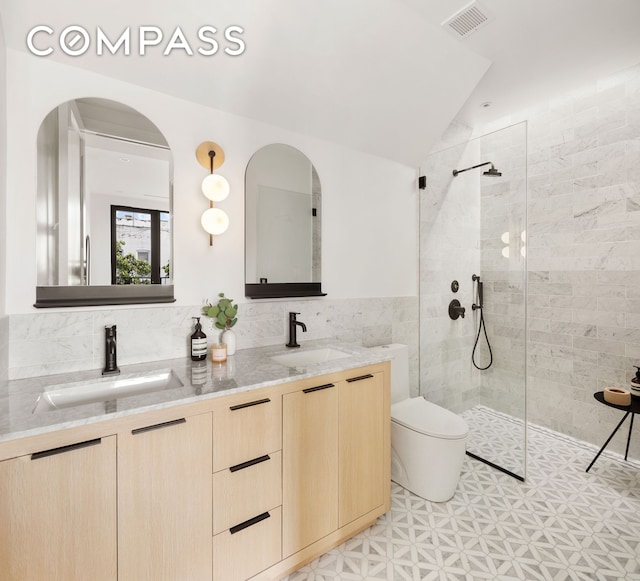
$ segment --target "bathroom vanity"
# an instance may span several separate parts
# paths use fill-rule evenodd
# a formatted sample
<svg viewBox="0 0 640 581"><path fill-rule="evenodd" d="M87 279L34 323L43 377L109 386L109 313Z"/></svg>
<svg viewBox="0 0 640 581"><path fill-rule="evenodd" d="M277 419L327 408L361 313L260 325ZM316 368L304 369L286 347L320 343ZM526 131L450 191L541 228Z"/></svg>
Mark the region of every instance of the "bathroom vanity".
<svg viewBox="0 0 640 581"><path fill-rule="evenodd" d="M389 364L384 355L356 347L339 346L323 351L343 354L324 361L304 364L305 351L313 362L315 350L304 347L297 359L284 365L275 358L286 354L282 348L264 348L240 351L226 366L194 366L186 360L162 362L181 383L150 393L134 394L111 401L97 401L31 414L38 395L60 389L60 376L8 382L0 398L0 567L6 580L50 578L134 581L166 579L214 580L278 580L367 527L390 508L390 425ZM153 364L123 368L123 377L145 377L154 371Z"/></svg>

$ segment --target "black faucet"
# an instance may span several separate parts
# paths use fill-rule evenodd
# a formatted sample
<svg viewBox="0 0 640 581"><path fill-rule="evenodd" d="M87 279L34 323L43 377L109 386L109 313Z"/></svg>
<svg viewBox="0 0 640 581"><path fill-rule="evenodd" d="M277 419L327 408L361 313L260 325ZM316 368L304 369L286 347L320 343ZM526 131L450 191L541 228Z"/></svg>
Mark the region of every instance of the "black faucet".
<svg viewBox="0 0 640 581"><path fill-rule="evenodd" d="M301 313L291 312L289 314L289 342L285 345L290 348L296 348L301 346L297 343L297 339L296 335L297 331L297 326L301 327L303 332L307 331L306 325L303 323L296 320L296 315Z"/></svg>
<svg viewBox="0 0 640 581"><path fill-rule="evenodd" d="M116 329L116 325L105 327L105 367L102 371L102 375L119 374L120 371L117 365L117 352Z"/></svg>

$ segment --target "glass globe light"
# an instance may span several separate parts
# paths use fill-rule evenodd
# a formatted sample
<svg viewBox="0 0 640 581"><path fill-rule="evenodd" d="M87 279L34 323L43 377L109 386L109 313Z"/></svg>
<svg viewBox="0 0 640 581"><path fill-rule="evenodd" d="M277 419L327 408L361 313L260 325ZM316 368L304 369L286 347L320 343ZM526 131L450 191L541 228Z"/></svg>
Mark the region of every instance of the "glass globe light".
<svg viewBox="0 0 640 581"><path fill-rule="evenodd" d="M205 231L212 235L219 235L225 232L229 225L229 219L227 214L223 211L217 208L210 208L203 213L201 219L201 224Z"/></svg>
<svg viewBox="0 0 640 581"><path fill-rule="evenodd" d="M209 174L202 180L202 193L210 200L216 202L222 201L229 195L230 189L229 182L222 176L217 174Z"/></svg>

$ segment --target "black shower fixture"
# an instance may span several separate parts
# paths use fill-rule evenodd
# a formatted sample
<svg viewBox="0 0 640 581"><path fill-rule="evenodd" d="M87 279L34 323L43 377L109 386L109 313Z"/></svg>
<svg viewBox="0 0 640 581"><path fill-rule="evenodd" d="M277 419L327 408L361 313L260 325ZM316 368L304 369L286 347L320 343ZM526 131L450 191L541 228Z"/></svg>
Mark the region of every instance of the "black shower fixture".
<svg viewBox="0 0 640 581"><path fill-rule="evenodd" d="M474 169L488 165L492 166L486 171L482 175L499 177L503 174L497 170L494 166L492 162L485 162L480 164L476 165L460 170L453 170L453 175L454 177L461 173Z"/></svg>
<svg viewBox="0 0 640 581"><path fill-rule="evenodd" d="M491 168L483 173L483 175L488 176L495 176L497 177L502 176L502 173L495 168L493 164L491 164Z"/></svg>

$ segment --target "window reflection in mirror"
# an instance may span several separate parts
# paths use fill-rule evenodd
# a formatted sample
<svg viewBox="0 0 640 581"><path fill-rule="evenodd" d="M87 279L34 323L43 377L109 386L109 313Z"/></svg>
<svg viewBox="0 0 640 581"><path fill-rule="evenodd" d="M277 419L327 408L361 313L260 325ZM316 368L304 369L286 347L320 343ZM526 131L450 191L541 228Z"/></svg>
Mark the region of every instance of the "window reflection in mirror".
<svg viewBox="0 0 640 581"><path fill-rule="evenodd" d="M170 228L169 213L153 210L111 205L111 284L165 284L169 283L170 263Z"/></svg>
<svg viewBox="0 0 640 581"><path fill-rule="evenodd" d="M282 144L270 144L255 153L248 164L245 179L245 293L247 297L260 298L283 296L321 296L321 194L320 179L311 161L301 152L290 146Z"/></svg>
<svg viewBox="0 0 640 581"><path fill-rule="evenodd" d="M62 306L78 304L116 304L132 302L165 302L174 300L171 281L171 254L172 244L171 211L172 170L171 153L163 135L148 118L126 105L105 99L85 98L64 103L52 111L42 122L37 139L37 306ZM116 219L116 208L135 209L135 217L129 212ZM125 291L120 287L129 285L147 286L147 290ZM151 290L148 285L163 285L164 290Z"/></svg>

